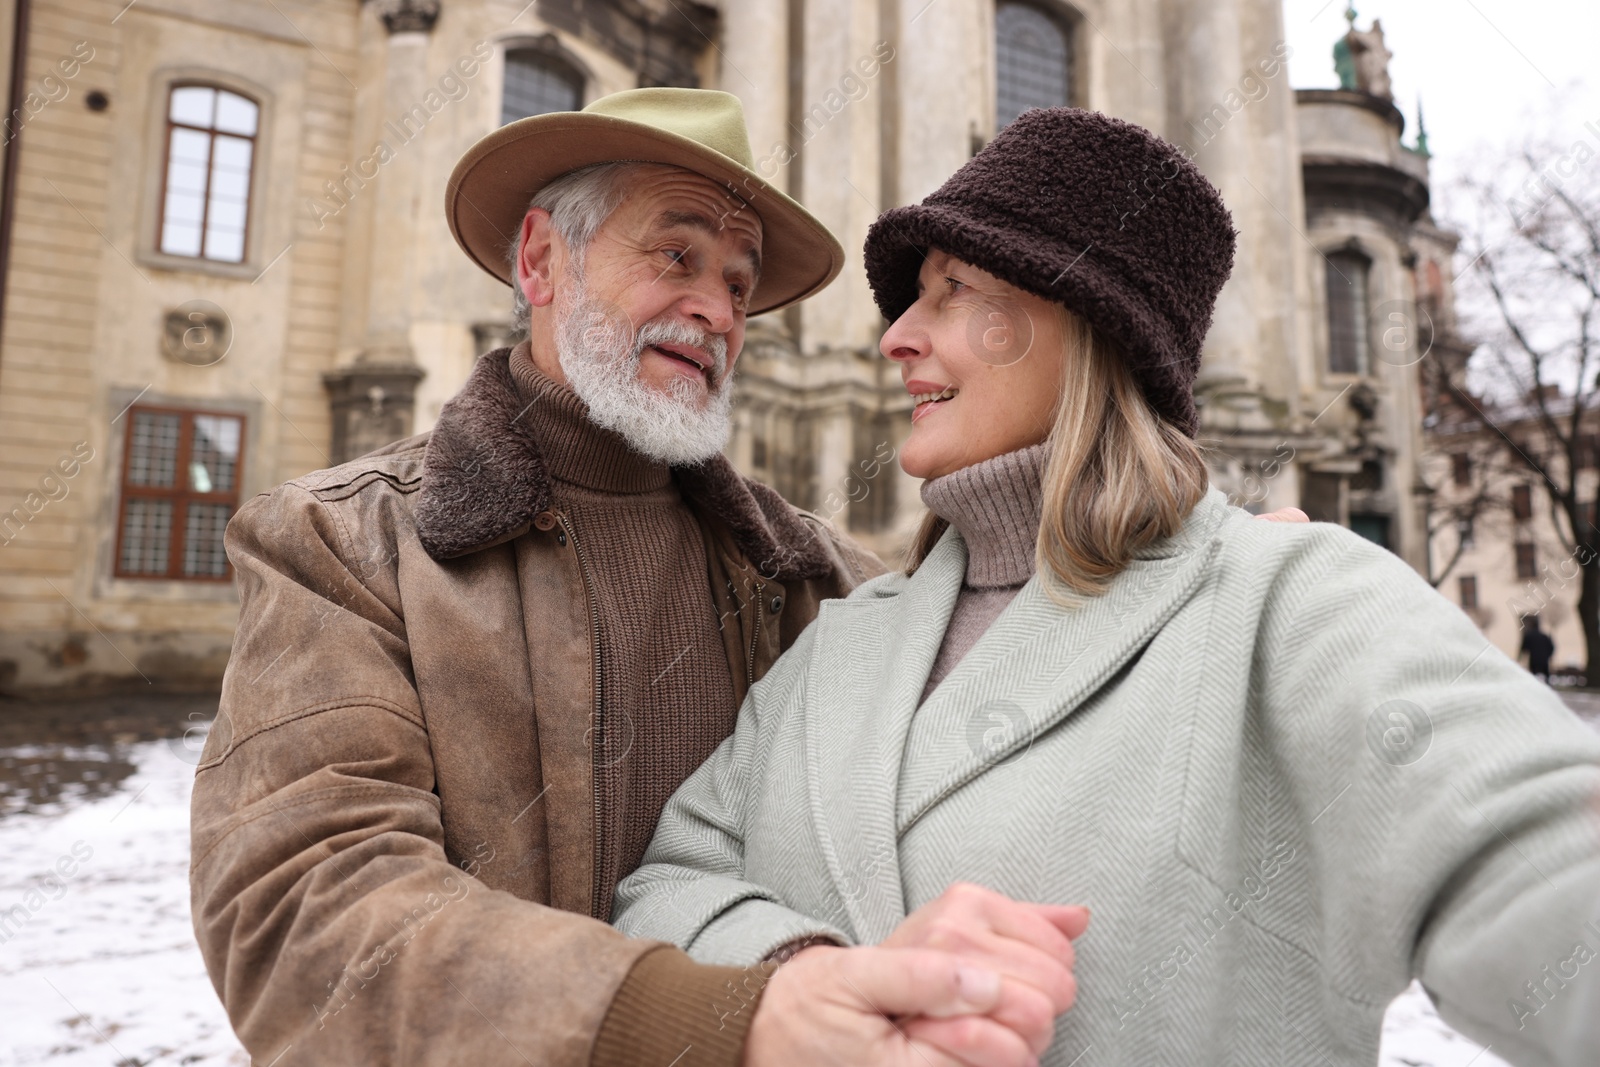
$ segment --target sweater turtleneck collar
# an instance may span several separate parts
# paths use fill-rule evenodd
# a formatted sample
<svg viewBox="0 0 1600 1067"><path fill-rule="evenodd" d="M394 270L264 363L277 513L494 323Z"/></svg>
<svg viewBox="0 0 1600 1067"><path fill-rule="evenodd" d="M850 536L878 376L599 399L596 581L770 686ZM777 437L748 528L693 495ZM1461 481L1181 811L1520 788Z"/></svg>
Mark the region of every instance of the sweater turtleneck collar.
<svg viewBox="0 0 1600 1067"><path fill-rule="evenodd" d="M968 558L965 583L970 588L1000 588L1021 585L1035 574L1035 550L1042 512L1042 477L1049 446L1044 443L997 456L924 483L920 494L927 507L954 527L966 543Z"/></svg>
<svg viewBox="0 0 1600 1067"><path fill-rule="evenodd" d="M542 458L552 479L591 490L609 493L641 493L664 489L671 481L670 467L636 452L622 437L591 422L587 406L569 386L549 378L532 362L529 344L525 341L515 347L509 357L509 369L522 402L528 406L521 417L533 428Z"/></svg>

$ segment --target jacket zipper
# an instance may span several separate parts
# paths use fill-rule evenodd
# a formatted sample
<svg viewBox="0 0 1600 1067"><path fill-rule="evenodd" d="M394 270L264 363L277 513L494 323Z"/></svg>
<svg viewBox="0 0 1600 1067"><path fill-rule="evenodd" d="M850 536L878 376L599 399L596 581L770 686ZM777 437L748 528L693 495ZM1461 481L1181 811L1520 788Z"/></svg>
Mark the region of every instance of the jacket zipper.
<svg viewBox="0 0 1600 1067"><path fill-rule="evenodd" d="M763 597L765 585L758 583L755 590L754 601L755 608L751 642L747 662L747 687L754 684L754 669L760 637L763 617Z"/></svg>
<svg viewBox="0 0 1600 1067"><path fill-rule="evenodd" d="M567 516L561 512L560 519L562 528L572 543L589 599L593 640L591 762L594 849L592 859L593 878L591 890L591 917L601 918L596 912L596 904L601 897L600 882L602 867L601 833L603 822L600 816L601 790L600 758L603 753L604 736L603 731L602 668L600 614L597 596L590 573L587 556Z"/></svg>

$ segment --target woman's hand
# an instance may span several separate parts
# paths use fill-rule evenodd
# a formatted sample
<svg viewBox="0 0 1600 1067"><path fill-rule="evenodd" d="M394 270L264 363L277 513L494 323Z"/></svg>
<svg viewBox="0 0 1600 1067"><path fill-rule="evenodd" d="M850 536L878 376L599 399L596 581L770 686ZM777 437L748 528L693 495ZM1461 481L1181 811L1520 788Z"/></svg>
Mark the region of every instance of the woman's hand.
<svg viewBox="0 0 1600 1067"><path fill-rule="evenodd" d="M1018 1033L1033 1033L1032 1052L1043 1053L1053 1036L1053 1018L1072 1007L1076 992L1073 939L1084 933L1090 919L1087 908L1022 902L971 883L955 883L934 900L917 909L882 943L885 948L921 948L953 953L969 964L986 968L1000 975L1006 994L992 1016ZM924 1020L908 1025L909 1034L934 1041L955 1028L955 1020ZM1039 1000L1052 1023L1041 1030L1032 1025Z"/></svg>
<svg viewBox="0 0 1600 1067"><path fill-rule="evenodd" d="M804 950L776 971L765 987L745 1043L742 1067L810 1067L816 1063L893 1067L1036 1067L1038 1051L1048 1046L1055 1013L1049 999L1027 984L1004 980L997 972L951 953L925 949L817 946Z"/></svg>

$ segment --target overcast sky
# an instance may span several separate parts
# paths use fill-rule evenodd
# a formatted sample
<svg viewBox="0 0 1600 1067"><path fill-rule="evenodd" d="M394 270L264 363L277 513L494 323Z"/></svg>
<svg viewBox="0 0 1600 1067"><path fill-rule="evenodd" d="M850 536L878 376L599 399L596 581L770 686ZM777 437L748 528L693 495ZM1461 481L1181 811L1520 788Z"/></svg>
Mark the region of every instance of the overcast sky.
<svg viewBox="0 0 1600 1067"><path fill-rule="evenodd" d="M1365 30L1376 16L1382 23L1388 48L1394 54L1390 67L1396 102L1407 118L1406 144L1414 143L1418 95L1422 98L1433 161L1436 214L1449 216L1448 182L1466 166L1481 165L1531 130L1550 135L1565 148L1582 136L1600 152L1600 132L1584 129L1589 121L1600 131L1600 1L1582 0L1357 0L1357 26ZM1345 0L1284 0L1285 32L1294 52L1289 66L1295 88L1337 87L1330 49L1346 29Z"/></svg>

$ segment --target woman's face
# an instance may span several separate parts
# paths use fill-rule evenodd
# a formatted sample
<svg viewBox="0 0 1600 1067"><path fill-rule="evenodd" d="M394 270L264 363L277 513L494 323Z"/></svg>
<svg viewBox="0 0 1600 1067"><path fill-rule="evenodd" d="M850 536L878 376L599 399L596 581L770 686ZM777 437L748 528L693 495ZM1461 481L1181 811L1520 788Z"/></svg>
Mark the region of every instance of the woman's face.
<svg viewBox="0 0 1600 1067"><path fill-rule="evenodd" d="M900 364L902 380L916 401L912 431L900 454L903 469L914 477L936 478L990 458L1044 441L1053 425L1065 358L1060 307L938 250L930 249L918 275L918 299L889 327L879 344L882 355Z"/></svg>

